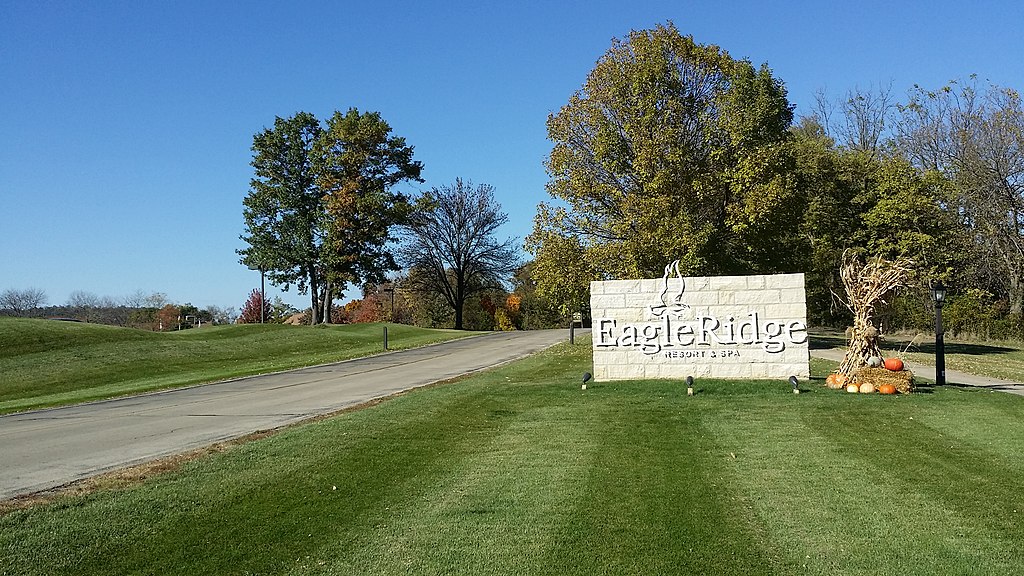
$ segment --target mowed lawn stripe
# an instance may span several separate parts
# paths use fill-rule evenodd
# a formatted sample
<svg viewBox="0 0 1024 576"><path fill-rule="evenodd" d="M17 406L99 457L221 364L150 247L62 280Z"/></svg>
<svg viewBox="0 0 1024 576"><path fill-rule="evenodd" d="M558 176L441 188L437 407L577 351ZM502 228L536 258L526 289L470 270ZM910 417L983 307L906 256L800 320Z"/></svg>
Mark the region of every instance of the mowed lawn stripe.
<svg viewBox="0 0 1024 576"><path fill-rule="evenodd" d="M472 439L467 449L451 458L445 475L433 478L420 499L392 508L390 521L378 526L366 547L350 555L339 549L329 551L326 558L316 562L339 573L380 574L407 573L526 574L551 572L545 563L554 538L578 499L587 498L579 486L600 447L591 429L596 421L580 408L581 395L575 386L551 386L551 379L569 384L578 378L578 351L568 354L564 346L456 385L476 398L474 409L455 416ZM538 381L538 371L550 379Z"/></svg>
<svg viewBox="0 0 1024 576"><path fill-rule="evenodd" d="M580 473L586 469L596 447L592 442L575 440L583 423L571 421L572 411L559 407L538 408L525 414L505 407L490 411L491 416L508 422L489 431L458 461L453 461L445 476L436 478L422 498L392 510L392 519L375 530L368 546L346 561L326 561L341 573L376 574L413 573L503 574L531 574L543 569L543 562L560 525L580 493L566 489L577 485Z"/></svg>
<svg viewBox="0 0 1024 576"><path fill-rule="evenodd" d="M701 424L700 412L685 397L685 387L674 381L602 384L594 387L592 399L600 399L600 407L587 406L586 410L599 415L597 462L588 472L579 506L564 525L558 548L552 550L547 564L555 568L548 573L595 574L669 574L706 573L712 566L716 574L771 574L773 562L770 552L761 547L760 527L744 504L742 494L735 492L718 439Z"/></svg>
<svg viewBox="0 0 1024 576"><path fill-rule="evenodd" d="M941 559L960 558L955 565L937 564L934 573L957 571L982 562L1010 574L1019 568L1024 534L1024 496L1020 489L1022 451L1011 459L979 448L978 443L957 434L942 433L930 425L929 419L914 409L920 397L885 415L891 417L880 423L878 416L852 411L832 420L831 427L823 419L818 421L819 429L850 457L876 470L872 477L880 489L897 497L914 493L927 508L919 513L924 518L943 518L942 522L926 531L915 525L901 526L889 533L916 535L916 542L935 542L933 553L924 553L928 546L906 546L920 554L913 562L922 567ZM942 390L931 400L932 408L937 404L947 404L947 417L956 411L953 403L946 403L944 397L959 391ZM1003 427L1008 430L1019 427L1020 421L1006 419ZM984 403L986 392L975 392L979 402ZM874 420L875 427L864 426ZM892 442L891 438L899 438L899 444Z"/></svg>
<svg viewBox="0 0 1024 576"><path fill-rule="evenodd" d="M988 453L966 455L924 422L918 414L925 410L955 410L955 404L944 402L950 390L896 399L849 396L820 391L800 396L805 405L776 406L771 410L720 410L709 413L707 422L721 434L731 433L730 449L738 456L731 463L771 537L771 547L783 552L788 571L828 574L878 574L888 570L905 574L966 573L976 566L996 566L1002 574L1020 569L1022 528L1013 521L1020 518L1013 481L1016 466L1003 466L999 455ZM1004 420L1006 429L1019 428L1019 421ZM976 485L969 485L970 469L977 471ZM1016 399L1004 397L996 402L1018 403Z"/></svg>
<svg viewBox="0 0 1024 576"><path fill-rule="evenodd" d="M393 521L392 511L407 502L422 502L435 476L444 474L454 457L473 452L481 434L491 427L477 418L471 430L462 414L471 416L481 401L477 395L441 394L412 395L350 415L285 431L277 436L199 461L130 490L102 493L59 506L55 515L18 511L0 519L3 534L13 535L7 524L28 528L42 538L24 550L22 542L0 535L6 557L30 559L14 573L87 573L91 574L154 573L197 574L282 573L295 566L308 566L311 559L350 554L369 545L375 528Z"/></svg>
<svg viewBox="0 0 1024 576"><path fill-rule="evenodd" d="M340 549L314 563L350 573L441 572L485 574L679 573L715 565L720 573L770 573L768 555L759 548L751 512L737 498L721 499L727 480L722 477L721 453L678 401L679 385L647 382L615 387L594 384L584 393L569 384L578 373L565 374L563 389L516 383L518 372L512 369L506 383L496 382L483 405L483 417L507 422L473 444L475 450L456 463L423 500L392 509L392 520L376 529L370 545L349 561ZM652 388L662 386L662 395L652 401L645 399ZM622 403L622 392L631 397L640 391L637 401Z"/></svg>

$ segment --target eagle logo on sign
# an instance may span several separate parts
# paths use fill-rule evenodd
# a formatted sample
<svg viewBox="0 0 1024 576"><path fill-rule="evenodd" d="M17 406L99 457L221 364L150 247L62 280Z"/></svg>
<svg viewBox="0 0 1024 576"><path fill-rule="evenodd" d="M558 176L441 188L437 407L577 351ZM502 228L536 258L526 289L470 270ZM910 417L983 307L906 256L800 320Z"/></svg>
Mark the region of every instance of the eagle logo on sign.
<svg viewBox="0 0 1024 576"><path fill-rule="evenodd" d="M650 311L652 315L659 318L663 316L667 313L674 315L679 315L685 310L689 310L689 306L681 301L685 290L685 281L679 269L679 260L676 260L665 266L661 292L659 296L659 303L650 306ZM670 285L674 277L678 282L678 290L670 292Z"/></svg>

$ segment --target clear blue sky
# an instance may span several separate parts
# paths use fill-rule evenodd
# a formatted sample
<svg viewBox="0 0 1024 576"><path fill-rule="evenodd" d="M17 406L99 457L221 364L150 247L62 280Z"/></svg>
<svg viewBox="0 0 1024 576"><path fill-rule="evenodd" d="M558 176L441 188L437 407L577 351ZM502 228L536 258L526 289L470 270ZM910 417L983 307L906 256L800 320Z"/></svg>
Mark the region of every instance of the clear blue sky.
<svg viewBox="0 0 1024 576"><path fill-rule="evenodd" d="M249 187L252 136L279 117L306 110L322 117L350 107L378 111L415 149L428 187L449 184L457 177L493 185L511 220L504 234L521 238L529 233L536 204L545 199L546 116L563 106L614 38L670 20L700 43L720 45L734 56L767 63L785 83L798 115L809 111L818 88L837 96L850 88L890 83L899 98L915 83L930 88L969 74L1024 91L1024 9L1018 1L947 2L575 1L224 2L2 0L0 10L0 289L44 288L51 304L63 304L76 289L117 298L140 290L165 292L173 302L239 307L260 278L237 262L242 229L241 202ZM308 301L291 288L284 300L304 308Z"/></svg>

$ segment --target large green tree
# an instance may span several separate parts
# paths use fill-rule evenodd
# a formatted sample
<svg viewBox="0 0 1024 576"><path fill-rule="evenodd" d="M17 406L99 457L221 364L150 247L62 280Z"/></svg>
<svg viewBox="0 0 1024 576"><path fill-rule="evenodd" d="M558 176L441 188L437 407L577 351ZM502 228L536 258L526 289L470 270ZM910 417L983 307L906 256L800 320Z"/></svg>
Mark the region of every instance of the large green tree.
<svg viewBox="0 0 1024 576"><path fill-rule="evenodd" d="M962 260L962 237L956 211L950 209L949 182L941 174L916 167L894 146L887 129L892 106L886 89L875 92L863 91L849 92L835 114L821 104L815 117L804 117L793 130L797 164L796 176L808 200L799 231L807 252L804 269L808 277L808 307L812 322L842 325L848 320L846 306L838 305L833 296L844 291L838 272L844 252L852 250L893 260L904 256L912 260L922 280L940 277ZM918 311L928 299L924 282L908 301L916 299Z"/></svg>
<svg viewBox="0 0 1024 576"><path fill-rule="evenodd" d="M736 60L717 46L699 45L671 24L631 33L626 40L616 40L590 73L584 85L559 112L548 118L548 137L555 143L546 164L550 175L548 190L557 203L540 207L527 247L536 256L539 288L546 294L581 292L585 287L566 289L556 266L544 264L547 257L565 257L566 249L579 250L596 277L642 277L660 274L666 263L678 259L685 273L698 274L792 270L786 230L799 220L801 197L790 178L793 162L788 129L793 117L783 85L764 64L756 69L748 60Z"/></svg>
<svg viewBox="0 0 1024 576"><path fill-rule="evenodd" d="M249 246L238 251L244 265L265 271L270 281L287 289L293 284L311 298L311 323L330 322L332 305L345 285L380 280L387 271L398 268L388 249L392 226L401 223L408 214L408 198L392 189L404 180L418 180L422 165L412 159L413 149L403 138L392 136L390 126L375 112L363 113L351 108L345 115L337 112L324 125L310 113L301 112L290 118L276 118L274 126L255 134L252 149L254 174L247 197L243 200L246 231L241 237Z"/></svg>
<svg viewBox="0 0 1024 576"><path fill-rule="evenodd" d="M325 273L323 259L326 218L321 191L317 186L312 166L313 145L324 134L320 122L310 113L300 112L289 118L276 117L273 128L266 128L253 137L251 164L254 170L249 192L243 201L246 232L241 237L249 246L239 251L241 262L251 268L264 271L271 283L288 288L294 284L301 293L310 293L313 323L317 322L318 303L322 294L323 277Z"/></svg>
<svg viewBox="0 0 1024 576"><path fill-rule="evenodd" d="M393 188L403 181L421 181L422 163L413 160L413 148L401 137L391 135L391 127L375 112L361 113L354 108L344 114L337 112L327 121L325 131L314 147L314 167L318 187L324 194L327 219L325 246L326 274L323 307L326 317L330 319L330 308L336 291L347 284L379 283L385 281L385 273L399 269L389 245L396 240L391 231L408 220L411 208L408 196Z"/></svg>

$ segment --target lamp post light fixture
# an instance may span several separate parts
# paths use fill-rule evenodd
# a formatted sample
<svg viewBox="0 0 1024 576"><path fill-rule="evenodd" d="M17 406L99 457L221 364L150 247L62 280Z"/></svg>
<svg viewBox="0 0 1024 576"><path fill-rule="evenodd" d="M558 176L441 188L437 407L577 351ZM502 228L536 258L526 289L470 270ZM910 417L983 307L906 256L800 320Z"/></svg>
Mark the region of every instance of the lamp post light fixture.
<svg viewBox="0 0 1024 576"><path fill-rule="evenodd" d="M261 276L261 300L260 304L261 320L261 324L265 324L266 305L265 294L265 267L261 263L259 269Z"/></svg>
<svg viewBox="0 0 1024 576"><path fill-rule="evenodd" d="M262 263L255 267L249 266L249 270L258 270L261 276L260 303L260 323L264 325L265 321L265 280L266 267Z"/></svg>
<svg viewBox="0 0 1024 576"><path fill-rule="evenodd" d="M940 279L932 284L931 290L936 312L935 343L936 369L935 378L935 382L937 386L943 386L946 382L944 350L944 332L942 324L942 310L946 296L946 288Z"/></svg>
<svg viewBox="0 0 1024 576"><path fill-rule="evenodd" d="M383 288L382 291L386 293L390 293L391 305L389 321L394 323L395 297L395 290L394 286L386 288Z"/></svg>

